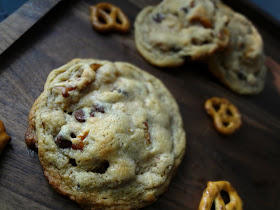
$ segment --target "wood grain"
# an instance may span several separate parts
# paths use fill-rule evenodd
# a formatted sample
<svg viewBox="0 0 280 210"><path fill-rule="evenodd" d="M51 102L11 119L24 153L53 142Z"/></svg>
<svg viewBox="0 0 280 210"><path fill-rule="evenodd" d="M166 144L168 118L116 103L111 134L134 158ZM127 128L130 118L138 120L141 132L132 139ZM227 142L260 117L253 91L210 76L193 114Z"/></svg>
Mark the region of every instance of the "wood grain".
<svg viewBox="0 0 280 210"><path fill-rule="evenodd" d="M0 54L4 51L11 45L31 27L43 16L61 0L30 0L13 13L10 16L0 23Z"/></svg>
<svg viewBox="0 0 280 210"><path fill-rule="evenodd" d="M182 163L167 192L163 194L155 204L145 208L150 210L163 209L197 209L204 189L208 180L225 180L230 181L244 201L244 209L277 209L280 205L279 195L280 183L279 179L280 167L280 113L279 68L280 42L278 37L264 29L258 18L252 19L257 25L264 38L266 53L270 56L267 60L268 72L264 91L258 95L249 97L236 95L222 85L210 74L206 65L199 63L187 63L180 68L170 69L161 69L150 65L139 55L134 43L134 30L132 26L129 34L123 35L113 33L106 35L99 34L91 28L89 17L89 6L100 1L88 0L83 1L69 0L60 3L3 53L0 56L0 119L4 122L7 132L13 139L0 157L0 209L80 209L78 205L58 194L51 188L44 177L37 154L28 151L24 141L24 135L27 128L27 117L33 103L42 91L47 76L52 69L56 68L77 57L86 58L107 59L113 61L125 61L136 65L159 78L167 86L178 102L183 119L188 141L186 153ZM242 114L243 124L240 130L234 135L226 137L219 135L214 129L211 118L208 117L203 108L204 101L212 96L225 97L237 106ZM158 0L140 1L136 0L118 1L108 0L123 9L133 24L138 12L148 4L157 4Z"/></svg>

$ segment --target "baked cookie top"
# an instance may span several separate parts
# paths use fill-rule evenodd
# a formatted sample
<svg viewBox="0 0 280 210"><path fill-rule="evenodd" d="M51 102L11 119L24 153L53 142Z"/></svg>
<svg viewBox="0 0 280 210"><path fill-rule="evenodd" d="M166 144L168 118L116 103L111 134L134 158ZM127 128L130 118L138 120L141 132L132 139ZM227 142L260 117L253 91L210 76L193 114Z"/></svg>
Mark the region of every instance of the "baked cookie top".
<svg viewBox="0 0 280 210"><path fill-rule="evenodd" d="M51 72L44 87L44 91L36 101L30 113L29 123L34 122L34 129L38 143L38 152L41 163L44 169L44 173L52 187L62 194L66 195L77 202L83 207L95 209L102 209L107 208L118 209L139 208L155 201L158 195L164 192L181 160L184 153L186 142L181 118L178 107L174 99L162 82L153 76L128 63L103 61L90 59L75 59L67 64Z"/></svg>
<svg viewBox="0 0 280 210"><path fill-rule="evenodd" d="M224 5L219 5L219 9L221 12L229 17L229 23L227 24L227 28L230 34L230 40L228 46L222 51L217 53L209 59L209 67L212 73L216 76L226 85L234 91L240 94L258 94L264 87L266 74L265 59L263 48L263 42L259 33L252 23L244 16L231 10L230 8Z"/></svg>
<svg viewBox="0 0 280 210"><path fill-rule="evenodd" d="M143 9L138 15L135 22L135 39L136 45L139 51L145 59L156 66L165 67L172 67L182 65L187 57L188 58L195 60L203 58L212 54L217 50L227 45L229 37L228 33L224 27L228 20L228 16L221 14L216 8L220 1L214 0L165 0L155 7L149 6Z"/></svg>

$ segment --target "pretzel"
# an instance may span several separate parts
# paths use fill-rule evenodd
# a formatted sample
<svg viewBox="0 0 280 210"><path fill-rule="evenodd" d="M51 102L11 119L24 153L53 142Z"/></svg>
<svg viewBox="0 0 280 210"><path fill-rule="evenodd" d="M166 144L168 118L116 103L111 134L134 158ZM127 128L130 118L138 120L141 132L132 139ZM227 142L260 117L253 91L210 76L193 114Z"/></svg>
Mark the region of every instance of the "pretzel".
<svg viewBox="0 0 280 210"><path fill-rule="evenodd" d="M218 210L242 210L242 201L235 190L228 181L221 181L213 182L209 181L207 184L207 188L204 190L200 204L198 210L210 210L213 203L214 201L215 203L215 209ZM225 203L220 193L222 190L228 193L230 200L230 202L226 204Z"/></svg>
<svg viewBox="0 0 280 210"><path fill-rule="evenodd" d="M224 98L223 98L214 97L209 99L205 102L204 107L209 115L212 116L214 123L215 128L221 133L227 135L229 135L235 132L241 125L242 124L241 119L241 115L238 109L226 99Z"/></svg>
<svg viewBox="0 0 280 210"><path fill-rule="evenodd" d="M117 31L123 33L128 32L129 30L130 24L129 20L125 14L123 13L121 9L113 5L108 3L103 2L91 7L90 6L91 14L91 22L94 29L101 32Z"/></svg>
<svg viewBox="0 0 280 210"><path fill-rule="evenodd" d="M10 140L10 138L5 131L5 129L4 125L2 121L0 121L0 155L6 145Z"/></svg>

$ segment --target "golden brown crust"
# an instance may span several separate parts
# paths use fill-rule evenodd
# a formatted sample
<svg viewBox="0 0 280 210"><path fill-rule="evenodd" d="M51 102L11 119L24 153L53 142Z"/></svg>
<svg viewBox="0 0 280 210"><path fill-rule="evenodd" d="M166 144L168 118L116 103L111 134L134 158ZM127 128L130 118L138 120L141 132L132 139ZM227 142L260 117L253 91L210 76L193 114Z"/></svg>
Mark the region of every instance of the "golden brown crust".
<svg viewBox="0 0 280 210"><path fill-rule="evenodd" d="M200 204L198 210L210 210L213 203L214 201L215 203L215 209L218 210L242 210L242 201L235 190L228 181L220 181L214 182L210 181L207 183L207 187L203 193ZM222 190L228 193L230 199L229 203L225 204L220 193Z"/></svg>
<svg viewBox="0 0 280 210"><path fill-rule="evenodd" d="M1 153L5 147L7 143L11 140L10 136L8 136L5 130L5 129L4 125L2 121L0 121L0 155Z"/></svg>
<svg viewBox="0 0 280 210"><path fill-rule="evenodd" d="M25 139L26 145L27 145L29 149L34 150L36 150L37 146L37 140L38 142L37 138L35 128L33 125L29 124L27 130L25 134Z"/></svg>
<svg viewBox="0 0 280 210"><path fill-rule="evenodd" d="M34 103L30 111L28 118L28 126L27 130L25 134L25 140L26 144L30 149L35 150L37 149L37 145L38 141L36 134L35 121L35 113L38 107L39 99L41 97L38 97Z"/></svg>

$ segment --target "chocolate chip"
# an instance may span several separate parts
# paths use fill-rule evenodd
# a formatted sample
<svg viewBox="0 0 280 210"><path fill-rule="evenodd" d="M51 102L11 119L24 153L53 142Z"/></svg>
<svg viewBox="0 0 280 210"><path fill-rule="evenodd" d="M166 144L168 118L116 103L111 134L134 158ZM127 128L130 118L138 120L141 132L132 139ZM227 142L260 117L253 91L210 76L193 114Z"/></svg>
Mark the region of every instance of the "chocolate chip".
<svg viewBox="0 0 280 210"><path fill-rule="evenodd" d="M84 110L82 109L78 109L80 110L76 110L74 113L74 116L77 121L81 122L85 122L86 121L85 116Z"/></svg>
<svg viewBox="0 0 280 210"><path fill-rule="evenodd" d="M103 106L98 105L94 105L93 110L93 111L98 112L105 113L104 108Z"/></svg>
<svg viewBox="0 0 280 210"><path fill-rule="evenodd" d="M186 13L188 13L189 10L188 7L183 7L181 8L183 12L184 11Z"/></svg>
<svg viewBox="0 0 280 210"><path fill-rule="evenodd" d="M182 48L177 46L172 46L171 51L173 52L177 52L181 51Z"/></svg>
<svg viewBox="0 0 280 210"><path fill-rule="evenodd" d="M77 166L75 159L70 158L69 161L69 163L73 166Z"/></svg>
<svg viewBox="0 0 280 210"><path fill-rule="evenodd" d="M238 72L238 74L237 75L240 80L246 80L247 79L246 75L242 74L244 73Z"/></svg>
<svg viewBox="0 0 280 210"><path fill-rule="evenodd" d="M200 44L200 40L199 42L196 38L192 38L191 41L192 44L195 45L199 45Z"/></svg>
<svg viewBox="0 0 280 210"><path fill-rule="evenodd" d="M95 111L91 110L90 115L91 117L95 117L94 112Z"/></svg>
<svg viewBox="0 0 280 210"><path fill-rule="evenodd" d="M58 136L56 139L56 144L61 148L67 148L71 147L72 143L72 142L66 139L62 136Z"/></svg>
<svg viewBox="0 0 280 210"><path fill-rule="evenodd" d="M153 18L154 21L158 23L161 23L162 21L163 19L164 21L165 17L163 14L159 13L157 13Z"/></svg>
<svg viewBox="0 0 280 210"><path fill-rule="evenodd" d="M72 131L70 134L71 138L76 138L76 136Z"/></svg>
<svg viewBox="0 0 280 210"><path fill-rule="evenodd" d="M124 90L120 88L116 87L114 87L112 91L113 92L115 90L119 93L125 96L128 96L128 93Z"/></svg>

